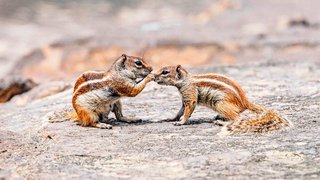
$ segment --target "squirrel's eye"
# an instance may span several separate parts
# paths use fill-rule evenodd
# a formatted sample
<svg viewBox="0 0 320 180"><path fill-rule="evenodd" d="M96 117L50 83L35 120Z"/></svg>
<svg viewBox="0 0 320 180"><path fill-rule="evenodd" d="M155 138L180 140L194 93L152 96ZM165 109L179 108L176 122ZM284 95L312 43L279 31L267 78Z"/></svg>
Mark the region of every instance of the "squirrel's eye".
<svg viewBox="0 0 320 180"><path fill-rule="evenodd" d="M142 66L143 65L141 61L137 61L134 63L138 66Z"/></svg>
<svg viewBox="0 0 320 180"><path fill-rule="evenodd" d="M167 70L163 70L162 73L162 75L165 75L169 73L169 71Z"/></svg>

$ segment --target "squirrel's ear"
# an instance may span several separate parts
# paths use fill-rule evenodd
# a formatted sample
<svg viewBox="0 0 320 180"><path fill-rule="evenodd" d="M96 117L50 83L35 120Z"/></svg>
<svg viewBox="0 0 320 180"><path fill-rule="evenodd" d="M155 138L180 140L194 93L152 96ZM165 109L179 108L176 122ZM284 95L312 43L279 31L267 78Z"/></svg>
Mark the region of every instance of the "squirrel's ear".
<svg viewBox="0 0 320 180"><path fill-rule="evenodd" d="M126 59L127 61L127 55L126 54L122 54L121 58L125 61Z"/></svg>
<svg viewBox="0 0 320 180"><path fill-rule="evenodd" d="M178 79L181 79L182 75L181 70L181 65L177 65L176 70L176 71L178 75Z"/></svg>
<svg viewBox="0 0 320 180"><path fill-rule="evenodd" d="M182 71L181 70L181 65L177 65L176 70L178 72Z"/></svg>
<svg viewBox="0 0 320 180"><path fill-rule="evenodd" d="M123 55L119 57L116 61L116 66L119 68L123 68L126 66L124 64L127 59L127 55L125 54L121 54Z"/></svg>

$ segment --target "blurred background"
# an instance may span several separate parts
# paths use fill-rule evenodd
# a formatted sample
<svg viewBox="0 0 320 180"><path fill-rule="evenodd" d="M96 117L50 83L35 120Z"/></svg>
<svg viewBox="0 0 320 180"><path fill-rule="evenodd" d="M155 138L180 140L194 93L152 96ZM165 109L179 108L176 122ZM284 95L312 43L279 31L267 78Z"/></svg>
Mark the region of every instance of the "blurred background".
<svg viewBox="0 0 320 180"><path fill-rule="evenodd" d="M209 65L223 65L248 64L265 62L269 63L287 61L295 61L298 65L300 61L319 61L320 19L320 0L270 0L266 1L246 0L166 0L159 1L143 0L19 0L0 0L0 77L17 76L29 78L38 83L54 80L72 80L82 72L86 70L107 69L113 61L123 53L136 56L141 56L157 68L164 65L182 64L188 67L201 67Z"/></svg>

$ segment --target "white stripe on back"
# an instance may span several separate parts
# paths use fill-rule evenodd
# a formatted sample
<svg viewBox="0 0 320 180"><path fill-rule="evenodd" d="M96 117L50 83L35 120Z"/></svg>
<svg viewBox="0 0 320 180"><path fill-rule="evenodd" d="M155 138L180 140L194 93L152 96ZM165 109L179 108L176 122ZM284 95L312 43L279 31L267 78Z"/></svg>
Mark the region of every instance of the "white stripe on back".
<svg viewBox="0 0 320 180"><path fill-rule="evenodd" d="M101 79L96 79L87 81L79 85L77 89L76 89L74 93L76 93L80 88L89 84L90 83L95 83L99 82L104 81L107 79L105 78Z"/></svg>
<svg viewBox="0 0 320 180"><path fill-rule="evenodd" d="M197 83L206 82L220 85L227 88L231 90L240 97L239 93L238 92L233 86L229 85L224 82L214 79L208 78L195 78L195 80Z"/></svg>

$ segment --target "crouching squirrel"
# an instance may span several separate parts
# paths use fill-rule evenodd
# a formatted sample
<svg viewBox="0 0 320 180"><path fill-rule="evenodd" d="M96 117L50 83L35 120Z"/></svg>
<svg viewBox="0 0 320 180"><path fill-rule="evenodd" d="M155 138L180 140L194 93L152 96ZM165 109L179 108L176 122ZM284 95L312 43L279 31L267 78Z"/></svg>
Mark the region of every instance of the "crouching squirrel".
<svg viewBox="0 0 320 180"><path fill-rule="evenodd" d="M71 113L71 117L83 126L88 126L109 129L113 127L107 123L106 118L111 111L115 114L117 120L127 122L134 122L138 121L123 116L120 98L123 97L133 97L137 95L145 88L146 84L153 80L154 76L151 74L152 68L142 58L124 55L120 56L107 71L89 71L82 74L76 81L73 94L72 103L75 112ZM139 82L136 80L140 78L144 78Z"/></svg>
<svg viewBox="0 0 320 180"><path fill-rule="evenodd" d="M183 105L181 109L172 121L180 121L174 124L177 125L184 125L189 123L189 119L193 112L197 104L203 105L210 108L218 113L220 118L228 120L230 122L224 123L223 132L229 134L233 134L251 132L256 132L261 133L281 129L285 127L289 127L291 123L277 113L254 104L250 102L246 96L244 91L237 83L225 76L216 74L211 74L193 75L179 65L177 66L171 66L160 69L155 75L155 82L161 85L168 85L177 87L182 96ZM247 118L240 118L241 113L246 110L250 110L254 112L255 116Z"/></svg>

